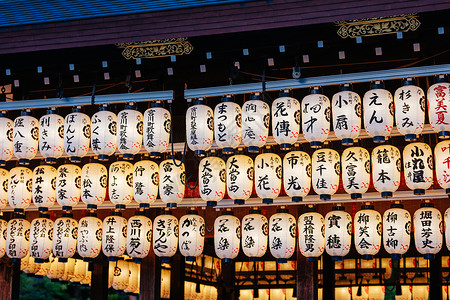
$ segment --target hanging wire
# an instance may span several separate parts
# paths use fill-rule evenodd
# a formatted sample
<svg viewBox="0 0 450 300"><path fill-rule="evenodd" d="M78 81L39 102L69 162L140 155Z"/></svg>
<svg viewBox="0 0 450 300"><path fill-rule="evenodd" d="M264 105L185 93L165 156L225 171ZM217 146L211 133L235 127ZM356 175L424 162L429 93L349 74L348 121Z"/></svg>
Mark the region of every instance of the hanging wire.
<svg viewBox="0 0 450 300"><path fill-rule="evenodd" d="M186 186L191 190L195 190L198 185L199 181L197 180L194 186L192 188L189 184L189 180L193 175L191 174L186 180Z"/></svg>
<svg viewBox="0 0 450 300"><path fill-rule="evenodd" d="M203 214L205 222L205 227L207 232L209 233L213 232L214 228L214 222L213 225L210 230L207 225L206 208L203 212ZM216 215L214 219L214 220L217 219L218 215L218 211L216 211Z"/></svg>

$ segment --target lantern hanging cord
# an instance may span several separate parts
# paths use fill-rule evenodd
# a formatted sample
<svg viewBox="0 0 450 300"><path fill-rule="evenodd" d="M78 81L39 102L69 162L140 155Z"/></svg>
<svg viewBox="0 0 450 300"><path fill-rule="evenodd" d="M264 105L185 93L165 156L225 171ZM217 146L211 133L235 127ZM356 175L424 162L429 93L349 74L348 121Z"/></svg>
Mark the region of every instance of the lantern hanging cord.
<svg viewBox="0 0 450 300"><path fill-rule="evenodd" d="M214 222L213 225L210 230L207 225L207 223L206 210L203 211L203 212L205 223L205 227L207 232L209 233L213 232L214 228ZM218 215L218 211L216 211L216 215L214 219L214 220L217 219Z"/></svg>
<svg viewBox="0 0 450 300"><path fill-rule="evenodd" d="M173 125L172 127L173 122L171 120L170 125L170 130L171 148L171 157L175 166L179 167L183 164L187 150L187 139L186 139L184 144L184 148L181 160L179 164L176 163L174 152L174 148L173 131ZM170 116L172 116L172 103L169 104ZM187 183L188 187L190 186Z"/></svg>
<svg viewBox="0 0 450 300"><path fill-rule="evenodd" d="M192 176L192 174L190 175L189 176L186 181L186 186L191 190L195 190L197 188L198 184L198 179L196 182L194 186L192 188L189 184L189 180Z"/></svg>

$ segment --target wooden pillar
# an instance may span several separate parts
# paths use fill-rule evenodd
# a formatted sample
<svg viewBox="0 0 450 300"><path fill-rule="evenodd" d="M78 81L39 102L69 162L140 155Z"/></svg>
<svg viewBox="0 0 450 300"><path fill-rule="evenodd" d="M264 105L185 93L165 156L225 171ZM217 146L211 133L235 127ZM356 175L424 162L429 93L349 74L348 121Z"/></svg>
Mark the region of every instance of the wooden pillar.
<svg viewBox="0 0 450 300"><path fill-rule="evenodd" d="M430 278L429 293L429 299L442 299L442 276L441 255L439 252L435 257L434 259L430 260L429 261Z"/></svg>
<svg viewBox="0 0 450 300"><path fill-rule="evenodd" d="M108 271L109 263L106 257L102 252L93 260L93 263L89 266L93 268L92 270L91 289L90 288L91 294L91 300L108 300Z"/></svg>
<svg viewBox="0 0 450 300"><path fill-rule="evenodd" d="M160 263L157 259L153 251L150 251L148 256L142 260L140 270L141 274L140 279L140 293L139 298L143 300L155 300L160 299L160 290L161 274Z"/></svg>
<svg viewBox="0 0 450 300"><path fill-rule="evenodd" d="M226 264L222 264L221 277L222 281L219 281L219 287L218 291L220 296L219 299L224 300L233 300L237 299L236 291L235 286L235 265L234 261Z"/></svg>
<svg viewBox="0 0 450 300"><path fill-rule="evenodd" d="M185 257L178 253L172 257L171 265L170 282L170 299L176 300L180 299L184 299L184 292L185 270Z"/></svg>
<svg viewBox="0 0 450 300"><path fill-rule="evenodd" d="M323 262L323 299L335 299L335 263L332 259L332 257L325 252L322 256Z"/></svg>
<svg viewBox="0 0 450 300"><path fill-rule="evenodd" d="M317 262L308 262L306 258L300 254L300 251L297 251L297 258L296 291L298 300L318 300L318 285ZM328 299L327 297L323 299Z"/></svg>
<svg viewBox="0 0 450 300"><path fill-rule="evenodd" d="M10 272L11 276L10 275L9 279L11 282L9 288L8 287L8 292L10 292L10 298L1 298L4 299L19 299L20 289L20 272L21 274L20 267L20 262L15 262L17 263L13 263L11 268L12 268Z"/></svg>

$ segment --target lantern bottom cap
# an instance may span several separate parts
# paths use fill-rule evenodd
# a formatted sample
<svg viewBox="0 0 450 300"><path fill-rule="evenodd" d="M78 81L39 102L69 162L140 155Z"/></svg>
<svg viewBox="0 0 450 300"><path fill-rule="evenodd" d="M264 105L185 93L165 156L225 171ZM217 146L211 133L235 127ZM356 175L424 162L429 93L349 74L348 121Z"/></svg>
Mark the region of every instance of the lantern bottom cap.
<svg viewBox="0 0 450 300"><path fill-rule="evenodd" d="M414 195L424 195L425 193L425 189L414 189Z"/></svg>
<svg viewBox="0 0 450 300"><path fill-rule="evenodd" d="M29 277L35 277L35 274L31 273L27 273L26 276Z"/></svg>
<svg viewBox="0 0 450 300"><path fill-rule="evenodd" d="M351 199L358 199L362 198L362 194L360 193L351 193Z"/></svg>
<svg viewBox="0 0 450 300"><path fill-rule="evenodd" d="M373 142L376 143L384 143L385 141L385 137L383 136L377 136L373 137Z"/></svg>
<svg viewBox="0 0 450 300"><path fill-rule="evenodd" d="M258 262L259 261L259 257L251 257L249 258L250 262Z"/></svg>
<svg viewBox="0 0 450 300"><path fill-rule="evenodd" d="M87 206L87 210L88 209L96 210L97 209L97 205L93 204L88 204Z"/></svg>
<svg viewBox="0 0 450 300"><path fill-rule="evenodd" d="M43 275L36 275L33 277L40 279L44 278L43 277Z"/></svg>
<svg viewBox="0 0 450 300"><path fill-rule="evenodd" d="M46 163L51 164L57 163L56 162L56 158L52 157L47 157L46 159Z"/></svg>
<svg viewBox="0 0 450 300"><path fill-rule="evenodd" d="M72 211L72 206L62 206L62 210L65 211Z"/></svg>
<svg viewBox="0 0 450 300"><path fill-rule="evenodd" d="M223 264L230 264L232 261L232 259L228 258L223 258L222 261Z"/></svg>
<svg viewBox="0 0 450 300"><path fill-rule="evenodd" d="M176 208L177 207L177 203L168 203L167 202L166 207L171 208Z"/></svg>
<svg viewBox="0 0 450 300"><path fill-rule="evenodd" d="M259 147L255 146L249 146L247 149L249 153L259 153L260 149Z"/></svg>
<svg viewBox="0 0 450 300"><path fill-rule="evenodd" d="M17 213L24 213L24 209L22 208L14 208L14 212Z"/></svg>
<svg viewBox="0 0 450 300"><path fill-rule="evenodd" d="M171 258L169 257L160 257L161 262L166 263L170 263L171 262Z"/></svg>
<svg viewBox="0 0 450 300"><path fill-rule="evenodd" d="M44 263L45 260L41 258L35 258L34 261L34 263L40 264Z"/></svg>
<svg viewBox="0 0 450 300"><path fill-rule="evenodd" d="M448 139L450 136L450 132L448 131L440 131L439 134L439 138L442 139Z"/></svg>
<svg viewBox="0 0 450 300"><path fill-rule="evenodd" d="M323 200L330 200L331 199L331 195L327 194L320 194L320 199Z"/></svg>
<svg viewBox="0 0 450 300"><path fill-rule="evenodd" d="M401 259L402 255L400 254L391 254L391 259L393 259L397 260Z"/></svg>
<svg viewBox="0 0 450 300"><path fill-rule="evenodd" d="M207 201L207 206L209 207L213 207L217 206L217 201Z"/></svg>
<svg viewBox="0 0 450 300"><path fill-rule="evenodd" d="M29 165L30 163L29 159L25 159L21 158L20 160L19 158L19 164L22 165Z"/></svg>
<svg viewBox="0 0 450 300"><path fill-rule="evenodd" d="M386 192L381 192L381 197L385 198L389 198L393 196L393 193L392 192L388 192L384 191Z"/></svg>
<svg viewBox="0 0 450 300"><path fill-rule="evenodd" d="M38 211L41 212L48 212L48 207L38 207Z"/></svg>
<svg viewBox="0 0 450 300"><path fill-rule="evenodd" d="M116 204L115 207L117 210L122 210L126 209L126 205L122 204Z"/></svg>
<svg viewBox="0 0 450 300"><path fill-rule="evenodd" d="M85 262L92 263L93 259L89 257L84 257L83 260Z"/></svg>
<svg viewBox="0 0 450 300"><path fill-rule="evenodd" d="M75 156L71 156L70 158L70 162L77 163L81 162L81 157Z"/></svg>
<svg viewBox="0 0 450 300"><path fill-rule="evenodd" d="M288 151L291 150L292 145L287 143L284 143L280 144L280 149L284 151Z"/></svg>
<svg viewBox="0 0 450 300"><path fill-rule="evenodd" d="M362 259L367 260L373 260L373 255L368 254L364 254L363 256L362 254Z"/></svg>
<svg viewBox="0 0 450 300"><path fill-rule="evenodd" d="M111 262L118 261L119 258L114 256L110 256L112 257L108 257L108 261L113 261Z"/></svg>
<svg viewBox="0 0 450 300"><path fill-rule="evenodd" d="M60 282L59 279L54 278L50 280L52 281L50 282Z"/></svg>
<svg viewBox="0 0 450 300"><path fill-rule="evenodd" d="M123 157L124 160L133 160L134 158L134 154L132 154L126 153L128 154L124 154Z"/></svg>
<svg viewBox="0 0 450 300"><path fill-rule="evenodd" d="M405 137L405 141L411 142L412 141L416 141L417 139L417 135L415 134L406 134Z"/></svg>
<svg viewBox="0 0 450 300"><path fill-rule="evenodd" d="M303 199L303 197L295 196L296 197L292 197L292 202L301 202Z"/></svg>
<svg viewBox="0 0 450 300"><path fill-rule="evenodd" d="M206 155L206 151L202 150L195 150L195 156L200 157L205 157Z"/></svg>
<svg viewBox="0 0 450 300"><path fill-rule="evenodd" d="M342 139L342 145L346 146L350 146L354 144L354 140L351 138L346 138Z"/></svg>
<svg viewBox="0 0 450 300"><path fill-rule="evenodd" d="M139 203L139 208L149 208L150 207L149 203Z"/></svg>
<svg viewBox="0 0 450 300"><path fill-rule="evenodd" d="M335 261L342 261L343 259L343 257L341 256L332 256L332 260Z"/></svg>
<svg viewBox="0 0 450 300"><path fill-rule="evenodd" d="M139 264L142 262L142 258L132 258L132 262Z"/></svg>
<svg viewBox="0 0 450 300"><path fill-rule="evenodd" d="M196 261L196 257L192 256L186 256L186 261L191 262L192 262Z"/></svg>
<svg viewBox="0 0 450 300"><path fill-rule="evenodd" d="M6 165L6 161L4 160L0 160L0 166L5 166Z"/></svg>
<svg viewBox="0 0 450 300"><path fill-rule="evenodd" d="M245 200L241 199L235 199L234 202L235 205L244 205L245 204Z"/></svg>
<svg viewBox="0 0 450 300"><path fill-rule="evenodd" d="M450 188L446 188L446 194L449 194L450 196Z"/></svg>
<svg viewBox="0 0 450 300"><path fill-rule="evenodd" d="M307 257L307 261L309 262L313 262L318 261L318 258L316 257Z"/></svg>
<svg viewBox="0 0 450 300"><path fill-rule="evenodd" d="M432 260L435 259L435 254L424 254L424 258L428 260Z"/></svg>
<svg viewBox="0 0 450 300"><path fill-rule="evenodd" d="M101 161L107 161L109 160L109 156L104 154L100 154L99 156L98 154L98 160Z"/></svg>
<svg viewBox="0 0 450 300"><path fill-rule="evenodd" d="M231 155L229 154L234 154L234 149L230 147L226 147L222 149L222 154Z"/></svg>
<svg viewBox="0 0 450 300"><path fill-rule="evenodd" d="M150 157L153 158L159 158L161 157L161 153L159 152L150 152Z"/></svg>
<svg viewBox="0 0 450 300"><path fill-rule="evenodd" d="M61 263L67 263L68 262L68 258L58 258L58 262Z"/></svg>
<svg viewBox="0 0 450 300"><path fill-rule="evenodd" d="M321 148L323 144L322 142L318 141L311 141L310 144L311 148Z"/></svg>
<svg viewBox="0 0 450 300"><path fill-rule="evenodd" d="M273 199L267 198L263 198L262 201L264 204L272 204L273 203Z"/></svg>
<svg viewBox="0 0 450 300"><path fill-rule="evenodd" d="M288 260L285 258L277 258L277 263L283 263L281 264L287 263Z"/></svg>
<svg viewBox="0 0 450 300"><path fill-rule="evenodd" d="M20 263L21 261L21 259L19 258L11 258L11 262L14 263Z"/></svg>

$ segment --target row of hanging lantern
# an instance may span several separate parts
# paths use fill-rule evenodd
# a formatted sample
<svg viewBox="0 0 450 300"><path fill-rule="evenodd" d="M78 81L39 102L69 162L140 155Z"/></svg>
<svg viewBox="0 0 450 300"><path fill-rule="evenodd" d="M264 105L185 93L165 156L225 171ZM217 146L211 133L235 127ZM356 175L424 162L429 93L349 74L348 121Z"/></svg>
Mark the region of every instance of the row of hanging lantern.
<svg viewBox="0 0 450 300"><path fill-rule="evenodd" d="M272 203L280 194L283 186L286 193L295 202L301 201L312 189L323 199L329 199L337 192L341 175L344 190L354 199L360 198L367 192L372 181L376 190L384 197L390 197L400 186L402 164L400 150L393 145L382 145L374 148L371 155L366 149L359 147L347 147L340 156L337 151L330 149L318 149L310 157L306 152L296 151L287 152L282 160L278 154L268 153L259 154L254 161L246 155L235 155L228 158L226 162L218 157L205 157L200 161L198 174L200 198L210 206L214 206L228 194L235 204L243 204L252 194L254 186L257 195L265 203ZM49 165L40 165L33 170L20 166L10 170L0 169L0 209L5 207L7 203L17 211L24 211L32 202L42 211L46 211L56 202L69 212L80 200L93 210L105 201L108 189L109 200L119 209L123 209L134 199L144 209L155 201L159 193L162 201L169 207L175 207L183 200L185 189L185 173L184 164L177 160L169 159L162 161L159 165L149 160L143 160L133 164L126 161L118 161L111 164L108 171L104 165L97 163L88 163L81 167L71 164L65 164L55 168ZM408 188L414 190L414 194L422 194L434 184L433 161L433 154L430 146L424 143L415 142L407 145L403 151L404 178ZM434 151L437 183L450 195L450 141L442 141L436 145Z"/></svg>

